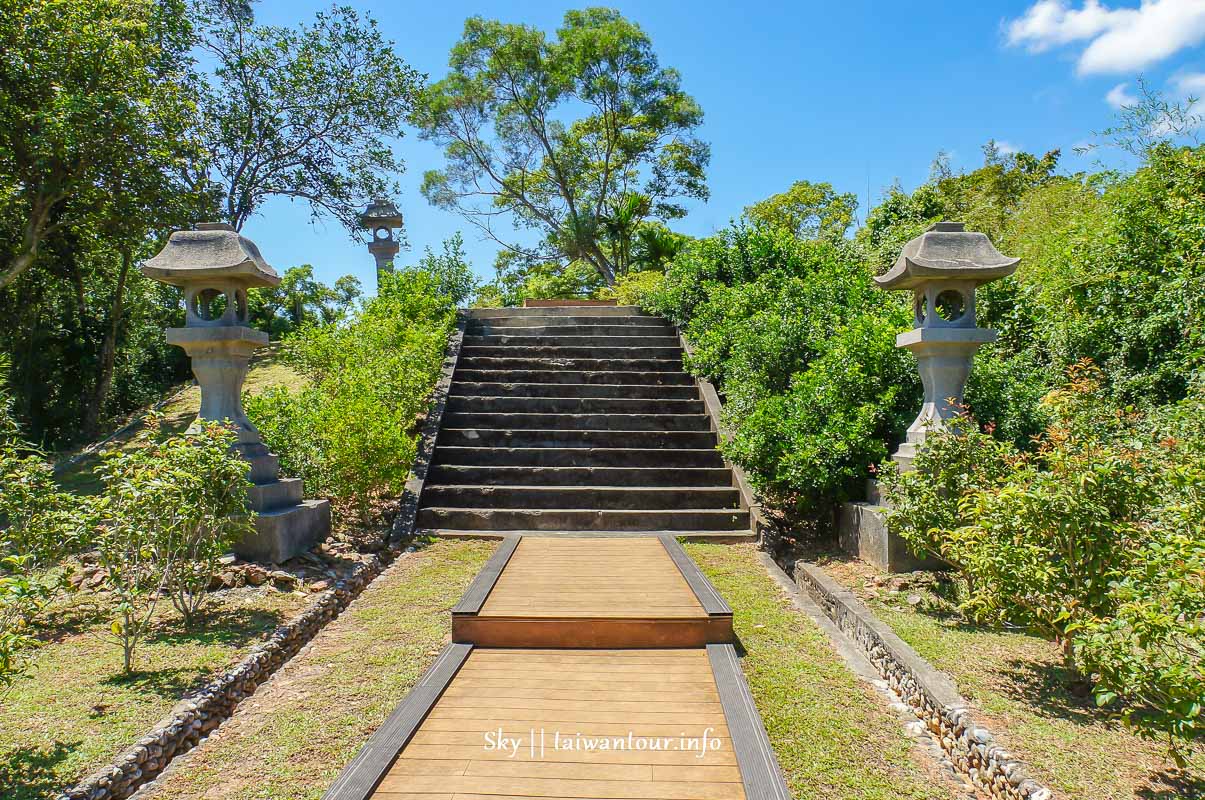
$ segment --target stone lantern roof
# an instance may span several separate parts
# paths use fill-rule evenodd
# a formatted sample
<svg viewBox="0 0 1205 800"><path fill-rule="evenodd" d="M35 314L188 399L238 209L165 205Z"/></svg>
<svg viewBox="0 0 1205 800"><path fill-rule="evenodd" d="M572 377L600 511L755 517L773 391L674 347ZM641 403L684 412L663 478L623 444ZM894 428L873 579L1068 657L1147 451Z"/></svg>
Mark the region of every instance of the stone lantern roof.
<svg viewBox="0 0 1205 800"><path fill-rule="evenodd" d="M280 278L273 268L264 260L257 246L225 223L199 223L195 230L174 232L161 252L144 262L141 270L146 276L175 286L184 286L214 279L234 280L249 287L270 287L279 284Z"/></svg>
<svg viewBox="0 0 1205 800"><path fill-rule="evenodd" d="M366 228L397 228L402 226L403 222L402 215L394 203L387 198L374 198L360 218L361 224Z"/></svg>
<svg viewBox="0 0 1205 800"><path fill-rule="evenodd" d="M1020 259L1007 257L1000 253L984 233L965 231L963 222L939 222L905 245L897 261L885 275L875 277L876 284L885 289L912 289L932 280L952 280L969 281L977 285L1010 275L1017 269Z"/></svg>

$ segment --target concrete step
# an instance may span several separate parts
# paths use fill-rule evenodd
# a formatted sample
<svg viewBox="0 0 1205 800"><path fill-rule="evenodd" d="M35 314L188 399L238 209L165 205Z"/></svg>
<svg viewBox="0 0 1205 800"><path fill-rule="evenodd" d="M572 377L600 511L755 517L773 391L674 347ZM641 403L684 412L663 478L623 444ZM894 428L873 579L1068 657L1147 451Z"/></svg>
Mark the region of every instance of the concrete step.
<svg viewBox="0 0 1205 800"><path fill-rule="evenodd" d="M418 511L416 527L426 529L494 531L664 531L668 532L695 531L748 530L750 525L748 511L735 509L651 511L647 510L499 509L428 507Z"/></svg>
<svg viewBox="0 0 1205 800"><path fill-rule="evenodd" d="M466 345L461 350L461 359L489 358L560 359L601 359L670 360L677 364L681 362L682 351L677 345L657 347L606 346L532 346L511 344L486 346Z"/></svg>
<svg viewBox="0 0 1205 800"><path fill-rule="evenodd" d="M481 397L506 398L608 398L639 400L697 400L700 394L694 385L670 386L630 384L502 383L481 383L460 381L452 384L449 396L458 398Z"/></svg>
<svg viewBox="0 0 1205 800"><path fill-rule="evenodd" d="M710 418L705 414L623 414L619 413L589 414L561 413L483 413L474 411L445 413L442 424L455 429L485 429L579 431L711 431Z"/></svg>
<svg viewBox="0 0 1205 800"><path fill-rule="evenodd" d="M453 413L507 413L638 414L705 414L703 401L696 399L646 399L619 397L594 398L590 397L481 397L451 396L448 402L447 411Z"/></svg>
<svg viewBox="0 0 1205 800"><path fill-rule="evenodd" d="M725 467L686 468L678 467L506 466L473 466L448 464L432 466L427 479L428 483L434 485L499 485L522 486L634 486L638 487L699 486L730 487L732 483L731 471Z"/></svg>
<svg viewBox="0 0 1205 800"><path fill-rule="evenodd" d="M634 531L613 531L593 530L587 531L519 530L494 531L480 530L431 529L415 529L416 537L441 538L463 540L497 540L512 536L544 538L610 538L655 537L668 534L687 542L703 542L719 544L735 544L757 541L757 535L751 530L742 529L717 531L698 530L684 531L662 530Z"/></svg>
<svg viewBox="0 0 1205 800"><path fill-rule="evenodd" d="M482 330L491 331L501 329L558 326L622 326L626 328L651 328L664 329L667 324L665 320L653 317L633 315L629 316L613 316L604 318L595 316L526 316L470 320L466 332L475 334Z"/></svg>
<svg viewBox="0 0 1205 800"><path fill-rule="evenodd" d="M702 448L646 449L627 447L532 447L446 446L442 444L435 449L433 464L438 465L542 467L612 468L723 468L727 471L720 453L711 446Z"/></svg>
<svg viewBox="0 0 1205 800"><path fill-rule="evenodd" d="M611 372L682 372L681 358L648 359L630 358L594 358L582 357L572 358L558 357L554 358L492 357L468 356L461 355L458 366L466 370L520 370Z"/></svg>
<svg viewBox="0 0 1205 800"><path fill-rule="evenodd" d="M470 321L466 329L466 334L476 336L544 336L607 337L612 336L635 337L651 336L660 337L672 337L677 341L677 332L671 324L662 319L637 317L628 322L620 324L609 323L603 324L546 324L501 325L486 321Z"/></svg>
<svg viewBox="0 0 1205 800"><path fill-rule="evenodd" d="M548 369L541 366L527 369L506 369L470 367L461 363L454 372L454 384L482 382L561 384L582 384L597 385L602 384L690 386L693 390L695 385L693 376L680 371L655 372L636 369L632 370L600 371L596 370Z"/></svg>
<svg viewBox="0 0 1205 800"><path fill-rule="evenodd" d="M463 343L467 347L500 346L545 347L649 347L672 348L680 353L680 343L675 335L633 335L629 332L621 335L480 335L466 336Z"/></svg>
<svg viewBox="0 0 1205 800"><path fill-rule="evenodd" d="M560 307L511 307L470 309L468 313L472 319L496 319L513 317L524 318L545 316L554 318L577 317L609 317L650 316L638 306L564 306Z"/></svg>
<svg viewBox="0 0 1205 800"><path fill-rule="evenodd" d="M629 431L619 430L493 429L461 429L442 427L437 439L437 445L468 447L576 447L581 448L614 447L647 449L652 448L672 448L701 449L715 447L716 435L710 431Z"/></svg>
<svg viewBox="0 0 1205 800"><path fill-rule="evenodd" d="M730 487L655 487L611 486L515 486L493 485L428 485L423 492L423 506L447 508L621 510L724 509L738 508L740 499L739 489Z"/></svg>
<svg viewBox="0 0 1205 800"><path fill-rule="evenodd" d="M303 498L303 487L301 478L281 478L278 480L261 484L253 484L248 486L248 504L250 508L258 512L263 512L295 505L301 502Z"/></svg>

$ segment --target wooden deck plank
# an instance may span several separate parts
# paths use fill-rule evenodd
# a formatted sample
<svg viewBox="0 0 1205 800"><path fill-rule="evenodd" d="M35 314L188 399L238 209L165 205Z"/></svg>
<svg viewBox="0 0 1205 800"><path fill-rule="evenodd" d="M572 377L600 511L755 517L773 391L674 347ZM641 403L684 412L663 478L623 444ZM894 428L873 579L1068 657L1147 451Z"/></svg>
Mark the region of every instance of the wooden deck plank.
<svg viewBox="0 0 1205 800"><path fill-rule="evenodd" d="M499 797L629 800L746 800L737 757L706 651L700 648L635 651L616 648L593 650L495 650L475 647L375 789L376 800L430 800L420 796L450 793L455 797L495 800ZM521 745L509 751L487 746L486 735L496 736L498 731ZM660 688L646 691L649 697L634 696L644 677ZM697 738L710 738L712 747L699 756Z"/></svg>
<svg viewBox="0 0 1205 800"><path fill-rule="evenodd" d="M625 618L639 617L656 618L669 613L705 619L707 614L663 545L657 539L584 539L556 540L526 537L518 543L479 612L480 617L511 616L521 612L528 617L556 617L566 613L590 614L603 619L620 613Z"/></svg>

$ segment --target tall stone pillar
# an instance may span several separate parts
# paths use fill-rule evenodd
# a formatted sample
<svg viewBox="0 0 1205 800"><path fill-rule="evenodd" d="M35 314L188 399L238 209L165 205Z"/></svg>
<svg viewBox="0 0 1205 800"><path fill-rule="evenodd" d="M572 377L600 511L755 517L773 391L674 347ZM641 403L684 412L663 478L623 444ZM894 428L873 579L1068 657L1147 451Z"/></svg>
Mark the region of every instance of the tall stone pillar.
<svg viewBox="0 0 1205 800"><path fill-rule="evenodd" d="M277 286L280 277L263 259L257 247L225 223L201 223L194 230L173 232L164 249L140 268L149 277L184 289L186 309L186 327L166 329L166 340L185 349L202 392L199 420L229 421L239 433L234 448L250 465L249 505L256 511L256 532L236 546L236 551L245 558L278 563L306 551L330 534L330 504L328 500L303 500L301 479L279 477L279 458L270 452L245 414L240 400L252 353L268 343L268 334L249 327L247 293L250 288Z"/></svg>

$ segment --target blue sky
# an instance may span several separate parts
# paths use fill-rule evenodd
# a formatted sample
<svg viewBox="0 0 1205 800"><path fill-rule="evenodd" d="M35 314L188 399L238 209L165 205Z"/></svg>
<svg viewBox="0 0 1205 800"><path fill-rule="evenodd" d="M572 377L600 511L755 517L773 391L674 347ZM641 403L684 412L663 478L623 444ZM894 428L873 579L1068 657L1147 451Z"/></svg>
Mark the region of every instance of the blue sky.
<svg viewBox="0 0 1205 800"><path fill-rule="evenodd" d="M830 181L838 190L857 193L863 209L896 180L910 189L925 180L935 154L946 150L956 169L978 167L985 141L1038 153L1061 147L1066 170L1089 169L1094 161L1117 162L1116 155L1076 156L1071 149L1114 121L1114 106L1132 100L1138 75L1170 96L1205 95L1205 0L982 2L909 3L857 0L839 2L611 2L649 34L662 63L681 71L684 88L700 102L706 117L699 136L711 143L710 198L673 227L691 235L704 236L726 225L749 204L787 188L794 180ZM585 6L560 2L473 3L349 0L376 18L405 61L437 80L446 73L448 51L459 37L465 17L479 15L555 30L566 9ZM313 263L318 278L328 282L350 272L371 291L375 284L372 256L333 220L312 225L306 205L272 201L244 229L279 272L300 263ZM400 198L410 248L398 257L405 264L460 229L478 274L490 278L496 245L481 240L458 216L432 208L417 191L423 171L442 164L440 150L410 134L395 144L407 167ZM260 22L290 25L309 19L330 0L263 0L256 7Z"/></svg>

